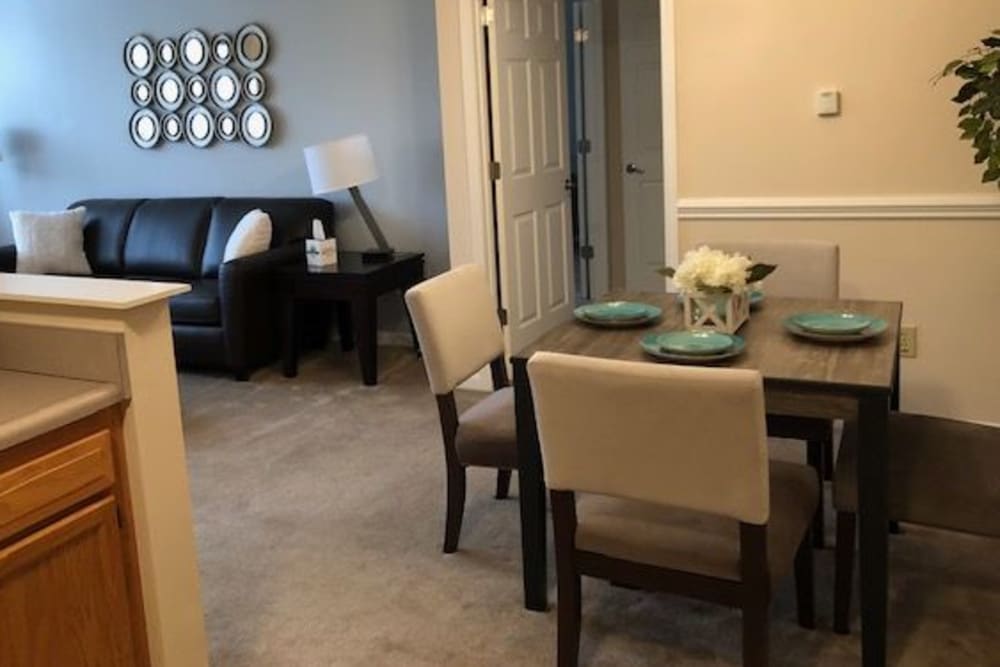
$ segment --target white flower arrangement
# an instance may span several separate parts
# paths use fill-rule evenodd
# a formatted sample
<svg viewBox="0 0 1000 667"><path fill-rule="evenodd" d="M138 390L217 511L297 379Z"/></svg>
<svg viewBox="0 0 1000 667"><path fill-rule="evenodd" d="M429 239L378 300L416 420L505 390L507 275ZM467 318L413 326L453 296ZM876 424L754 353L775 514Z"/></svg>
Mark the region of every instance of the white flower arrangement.
<svg viewBox="0 0 1000 667"><path fill-rule="evenodd" d="M747 291L747 286L758 282L774 271L777 267L773 265L755 263L747 256L736 253L730 254L704 245L694 250L687 252L679 266L675 269L668 267L660 270L662 274L672 278L677 287L685 294L707 293L732 293L739 294Z"/></svg>

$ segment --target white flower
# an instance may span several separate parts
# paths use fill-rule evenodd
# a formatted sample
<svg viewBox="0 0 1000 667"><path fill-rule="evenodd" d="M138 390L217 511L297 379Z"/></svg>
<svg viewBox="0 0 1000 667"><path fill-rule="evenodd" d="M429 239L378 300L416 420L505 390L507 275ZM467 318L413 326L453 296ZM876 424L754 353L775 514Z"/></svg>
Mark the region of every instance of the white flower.
<svg viewBox="0 0 1000 667"><path fill-rule="evenodd" d="M754 263L747 257L740 254L729 254L722 251L712 249L707 246L702 246L686 253L673 277L675 283L683 292L718 291L741 292L746 289L748 271Z"/></svg>

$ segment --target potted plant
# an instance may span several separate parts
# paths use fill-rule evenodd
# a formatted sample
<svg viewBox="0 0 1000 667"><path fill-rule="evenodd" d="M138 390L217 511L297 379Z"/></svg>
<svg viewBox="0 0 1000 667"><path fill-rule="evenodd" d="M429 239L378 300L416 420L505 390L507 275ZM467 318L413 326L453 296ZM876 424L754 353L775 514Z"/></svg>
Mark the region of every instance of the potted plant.
<svg viewBox="0 0 1000 667"><path fill-rule="evenodd" d="M981 44L972 49L961 58L949 62L936 80L955 76L965 82L951 100L960 106L958 127L963 131L961 139L971 141L975 152L974 163L984 165L983 183L996 183L1000 188L1000 30L994 30L991 35L981 40Z"/></svg>
<svg viewBox="0 0 1000 667"><path fill-rule="evenodd" d="M749 257L736 253L731 254L704 245L687 253L677 268L667 267L660 270L661 274L671 278L683 296L685 325L688 329L717 330L734 334L749 317L749 296L748 287L762 280L778 267L774 265L753 262Z"/></svg>

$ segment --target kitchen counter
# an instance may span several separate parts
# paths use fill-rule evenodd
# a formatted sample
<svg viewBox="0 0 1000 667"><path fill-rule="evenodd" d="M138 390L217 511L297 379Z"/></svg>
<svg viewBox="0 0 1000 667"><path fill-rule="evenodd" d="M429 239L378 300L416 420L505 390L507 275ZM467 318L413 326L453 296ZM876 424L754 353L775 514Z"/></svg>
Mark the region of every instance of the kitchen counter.
<svg viewBox="0 0 1000 667"><path fill-rule="evenodd" d="M34 373L0 370L0 451L61 427L115 404L123 398L119 386L111 383L80 380Z"/></svg>

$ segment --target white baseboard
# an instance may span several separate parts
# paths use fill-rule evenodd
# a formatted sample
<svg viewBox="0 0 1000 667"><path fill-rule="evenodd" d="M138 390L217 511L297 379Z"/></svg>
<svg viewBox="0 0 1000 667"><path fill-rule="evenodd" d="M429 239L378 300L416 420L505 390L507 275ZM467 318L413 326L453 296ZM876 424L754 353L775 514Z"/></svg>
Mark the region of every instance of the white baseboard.
<svg viewBox="0 0 1000 667"><path fill-rule="evenodd" d="M678 203L678 212L680 220L873 220L993 219L1000 220L1000 195L957 194L952 195L879 196L875 197L737 197L681 198Z"/></svg>

